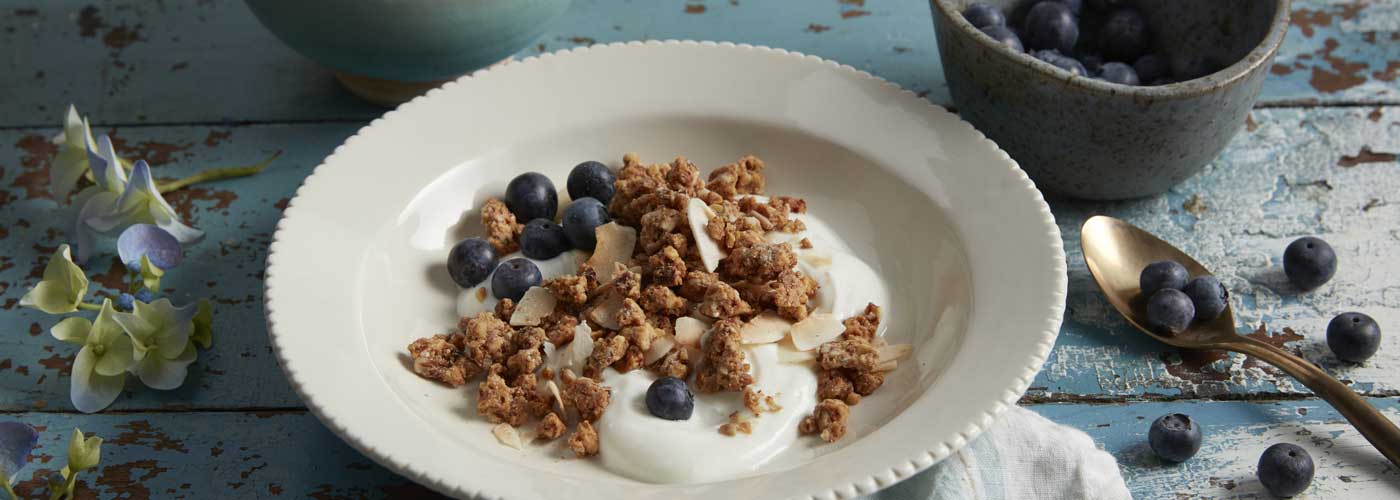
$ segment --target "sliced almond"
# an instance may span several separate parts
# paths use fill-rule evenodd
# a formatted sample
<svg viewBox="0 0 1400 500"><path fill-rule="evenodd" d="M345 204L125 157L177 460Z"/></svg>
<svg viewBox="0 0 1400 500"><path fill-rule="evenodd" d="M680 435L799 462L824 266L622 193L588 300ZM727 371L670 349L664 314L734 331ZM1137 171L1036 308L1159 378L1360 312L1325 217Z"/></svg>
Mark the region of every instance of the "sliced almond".
<svg viewBox="0 0 1400 500"><path fill-rule="evenodd" d="M683 345L691 347L699 347L701 339L709 326L697 319L688 316L676 318L675 326L675 335L677 342Z"/></svg>
<svg viewBox="0 0 1400 500"><path fill-rule="evenodd" d="M742 344L766 344L780 341L786 337L793 324L789 321L779 316L773 311L769 310L762 313L752 319L741 328L740 332Z"/></svg>
<svg viewBox="0 0 1400 500"><path fill-rule="evenodd" d="M517 430L507 423L500 423L493 427L492 432L501 444L518 450L522 450L523 446Z"/></svg>
<svg viewBox="0 0 1400 500"><path fill-rule="evenodd" d="M878 347L879 356L879 360L882 364L887 361L899 361L909 357L913 349L912 345L908 344L893 344Z"/></svg>
<svg viewBox="0 0 1400 500"><path fill-rule="evenodd" d="M645 353L644 362L647 366L665 357L677 343L675 337L668 335L662 335L652 340L652 344L649 350Z"/></svg>
<svg viewBox="0 0 1400 500"><path fill-rule="evenodd" d="M692 198L688 201L687 212L687 217L692 233L692 240L696 242L701 259L707 271L714 272L726 254L708 234L705 229L709 221L714 215L713 211L699 198Z"/></svg>
<svg viewBox="0 0 1400 500"><path fill-rule="evenodd" d="M630 262L637 240L637 231L631 227L620 225L613 221L595 228L595 233L597 242L593 253L587 262L598 274L598 281L604 284L613 280L617 272L614 264L621 263L625 266Z"/></svg>
<svg viewBox="0 0 1400 500"><path fill-rule="evenodd" d="M549 290L539 286L535 286L528 289L515 307L514 311L510 318L510 326L538 326L543 319L553 313L557 303L556 297Z"/></svg>
<svg viewBox="0 0 1400 500"><path fill-rule="evenodd" d="M793 325L789 333L794 346L797 350L804 351L815 349L824 343L835 339L841 335L845 328L840 319L830 314L824 313L811 314L806 318Z"/></svg>
<svg viewBox="0 0 1400 500"><path fill-rule="evenodd" d="M620 328L618 317L623 307L624 298L619 293L608 293L601 301L588 311L588 317L605 328L612 330L616 330Z"/></svg>

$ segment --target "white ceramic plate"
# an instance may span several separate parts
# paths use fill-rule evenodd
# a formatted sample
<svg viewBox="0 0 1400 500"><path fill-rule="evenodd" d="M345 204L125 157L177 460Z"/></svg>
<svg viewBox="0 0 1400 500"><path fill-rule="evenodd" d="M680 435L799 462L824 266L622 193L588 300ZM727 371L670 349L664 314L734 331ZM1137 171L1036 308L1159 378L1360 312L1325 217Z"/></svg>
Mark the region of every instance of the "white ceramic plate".
<svg viewBox="0 0 1400 500"><path fill-rule="evenodd" d="M279 224L268 260L266 305L271 341L292 384L316 416L353 446L394 471L453 496L523 499L594 498L829 498L870 493L933 465L975 437L1024 392L1054 342L1064 309L1065 259L1057 227L1040 193L1007 155L956 116L869 74L811 56L754 46L689 42L635 42L547 54L462 78L390 112L347 140L305 181ZM886 321L890 341L914 343L916 355L890 375L883 389L853 408L850 433L835 445L810 438L748 477L713 484L649 485L611 474L591 460L568 459L557 444L517 451L498 444L470 401L476 389L450 389L414 376L405 348L411 340L454 327L454 287L443 267L449 245L477 229L475 208L521 171L537 170L551 176L561 188L568 169L581 160L602 159L616 167L627 150L656 163L682 153L707 171L745 154L756 154L769 164L769 192L805 197L813 214L829 222L889 283L894 296Z"/></svg>

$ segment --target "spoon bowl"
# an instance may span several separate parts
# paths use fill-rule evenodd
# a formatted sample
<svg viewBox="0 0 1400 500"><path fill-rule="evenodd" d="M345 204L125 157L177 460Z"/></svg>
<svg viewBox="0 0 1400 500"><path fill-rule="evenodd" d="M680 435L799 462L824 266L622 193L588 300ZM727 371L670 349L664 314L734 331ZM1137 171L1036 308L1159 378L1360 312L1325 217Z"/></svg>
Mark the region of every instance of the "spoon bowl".
<svg viewBox="0 0 1400 500"><path fill-rule="evenodd" d="M1184 266L1192 278L1210 274L1206 268L1185 253L1148 232L1122 220L1104 216L1093 216L1081 228L1081 244L1087 267L1111 304L1135 328L1164 343L1181 348L1226 350L1241 353L1274 365L1302 383L1334 407L1393 464L1400 466L1400 429L1364 399L1311 362L1256 339L1238 334L1230 305L1214 320L1193 322L1186 330L1176 334L1161 334L1146 325L1146 303L1139 286L1140 272L1150 263L1171 259Z"/></svg>

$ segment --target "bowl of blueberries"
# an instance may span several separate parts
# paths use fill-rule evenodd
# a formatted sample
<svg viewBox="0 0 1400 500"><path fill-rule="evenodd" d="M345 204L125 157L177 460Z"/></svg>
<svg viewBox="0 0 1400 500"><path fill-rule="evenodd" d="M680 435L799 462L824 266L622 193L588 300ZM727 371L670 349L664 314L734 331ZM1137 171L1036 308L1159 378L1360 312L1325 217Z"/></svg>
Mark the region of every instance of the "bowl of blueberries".
<svg viewBox="0 0 1400 500"><path fill-rule="evenodd" d="M1009 153L1043 190L1072 197L1103 200L1136 198L1163 192L1210 164L1244 123L1289 26L1290 0L930 0L943 69L958 113Z"/></svg>

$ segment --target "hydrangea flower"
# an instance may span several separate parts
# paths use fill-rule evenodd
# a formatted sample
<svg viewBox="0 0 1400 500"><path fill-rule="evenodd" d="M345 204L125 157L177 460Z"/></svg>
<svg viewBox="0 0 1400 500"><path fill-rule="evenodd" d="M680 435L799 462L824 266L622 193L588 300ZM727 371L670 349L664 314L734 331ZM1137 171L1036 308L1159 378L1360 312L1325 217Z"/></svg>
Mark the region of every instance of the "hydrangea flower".
<svg viewBox="0 0 1400 500"><path fill-rule="evenodd" d="M107 408L117 397L123 388L127 372L135 363L133 342L114 319L116 313L110 300L105 300L94 322L81 317L69 317L54 326L51 331L54 337L64 342L82 346L74 361L71 377L70 397L75 408L84 413L92 413Z"/></svg>
<svg viewBox="0 0 1400 500"><path fill-rule="evenodd" d="M117 248L120 259L130 271L137 272L141 270L141 259L146 256L158 269L167 270L175 267L183 260L182 248L178 240L168 232L152 224L135 224L122 231L117 241Z"/></svg>
<svg viewBox="0 0 1400 500"><path fill-rule="evenodd" d="M175 307L169 299L159 299L148 304L138 301L133 303L133 313L114 313L114 319L127 333L134 343L136 364L131 371L137 375L144 384L154 389L167 390L179 387L186 377L188 366L196 360L195 345L189 340L194 327L193 319L197 313L196 306Z"/></svg>
<svg viewBox="0 0 1400 500"><path fill-rule="evenodd" d="M36 446L39 438L37 431L31 426L17 422L0 422L0 485L13 496L10 486L17 481L19 472L27 465L29 455Z"/></svg>
<svg viewBox="0 0 1400 500"><path fill-rule="evenodd" d="M190 339L205 349L211 348L212 344L212 303L207 299L201 299L197 305L197 312L193 319L194 328Z"/></svg>
<svg viewBox="0 0 1400 500"><path fill-rule="evenodd" d="M128 183L128 179L109 137L104 135L97 143L95 148L89 145L86 165L92 170L95 184L81 191L74 199L74 206L79 207L75 220L73 231L79 262L86 262L93 248L94 238L94 230L84 221L106 214L116 212L119 207L118 202Z"/></svg>
<svg viewBox="0 0 1400 500"><path fill-rule="evenodd" d="M51 165L49 172L50 192L58 202L62 202L78 180L89 167L90 146L93 142L89 124L86 118L80 117L75 107L71 103L66 112L64 130L54 141L60 148Z"/></svg>
<svg viewBox="0 0 1400 500"><path fill-rule="evenodd" d="M50 258L43 274L43 279L21 298L19 305L36 308L48 314L62 314L76 311L86 295L89 282L83 271L73 262L68 245L61 245Z"/></svg>
<svg viewBox="0 0 1400 500"><path fill-rule="evenodd" d="M121 231L135 224L153 224L171 234L182 244L190 244L199 241L203 236L203 232L181 222L177 213L163 198L152 176L149 165L143 160L139 160L134 164L129 181L117 202L115 209L99 215L81 218L83 222L96 231L107 234Z"/></svg>

